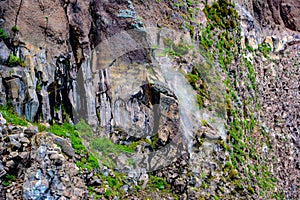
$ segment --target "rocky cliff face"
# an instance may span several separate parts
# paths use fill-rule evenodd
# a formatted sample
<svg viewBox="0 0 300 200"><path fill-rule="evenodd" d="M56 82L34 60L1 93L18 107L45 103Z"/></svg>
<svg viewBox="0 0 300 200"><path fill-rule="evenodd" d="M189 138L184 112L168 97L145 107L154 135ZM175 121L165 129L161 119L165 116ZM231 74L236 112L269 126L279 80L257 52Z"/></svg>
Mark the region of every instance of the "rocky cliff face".
<svg viewBox="0 0 300 200"><path fill-rule="evenodd" d="M86 169L78 163L85 163L89 153L71 151L61 153L65 145L56 141L64 139L49 133L34 131L30 134L25 127L10 126L11 122L2 123L0 176L2 183L7 181L6 174L16 177L12 185L3 184L2 197L9 199L23 198L28 199L85 199L103 197L140 198L152 195L159 197L188 199L249 198L261 197L294 199L299 197L299 151L298 80L300 29L299 1L286 0L280 1L209 1L205 3L197 1L115 1L111 0L63 1L4 0L0 2L0 104L13 107L14 112L32 122L53 126L66 122L74 125L83 119L93 128L93 133L76 135L101 162L127 175L117 179L113 172L107 175L108 169L100 164L101 171ZM69 139L75 151L78 143L71 134L54 133ZM116 147L112 147L98 138L110 138ZM115 184L122 180L122 186L116 189ZM113 190L122 189L117 195ZM133 149L122 151L124 147ZM164 189L172 192L164 194Z"/></svg>

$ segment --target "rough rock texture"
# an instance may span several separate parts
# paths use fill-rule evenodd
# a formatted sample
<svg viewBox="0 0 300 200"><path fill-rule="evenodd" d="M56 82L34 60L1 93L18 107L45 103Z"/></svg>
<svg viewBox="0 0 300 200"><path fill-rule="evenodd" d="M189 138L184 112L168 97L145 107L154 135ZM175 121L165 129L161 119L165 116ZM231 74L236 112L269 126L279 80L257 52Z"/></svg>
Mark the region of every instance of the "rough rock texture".
<svg viewBox="0 0 300 200"><path fill-rule="evenodd" d="M253 1L253 5L254 15L257 20L264 26L270 25L274 24L284 26L291 30L298 31L300 30L300 18L299 11L300 5L299 1L286 0L284 1L279 1L273 0L275 1Z"/></svg>
<svg viewBox="0 0 300 200"><path fill-rule="evenodd" d="M285 194L291 198L296 197L297 195L297 187L299 187L299 179L295 178L299 176L299 149L300 145L299 128L299 116L298 112L299 108L298 97L297 93L299 84L299 75L298 68L300 60L296 52L299 52L299 45L291 45L286 49L284 54L281 58L281 62L271 63L257 60L258 65L266 66L260 69L258 75L260 83L265 86L260 88L262 107L264 111L262 115L264 119L266 119L265 123L267 127L271 127L274 131L273 135L276 139L273 145L276 150L276 156L278 160L274 168L276 172L281 180L281 185L284 189ZM294 174L294 176L286 176L286 174ZM283 142L285 138L288 142L287 143ZM264 77L269 77L266 79L262 78Z"/></svg>
<svg viewBox="0 0 300 200"><path fill-rule="evenodd" d="M48 199L65 198L74 199L84 199L87 193L85 184L82 179L78 176L78 168L72 160L73 159L62 152L61 148L54 143L57 138L50 133L38 133L37 127L34 127L6 126L2 118L0 138L1 139L0 146L1 155L0 170L0 177L5 188L2 188L0 196L4 199ZM8 175L16 177L8 179ZM4 184L9 183L8 186Z"/></svg>
<svg viewBox="0 0 300 200"><path fill-rule="evenodd" d="M53 143L52 138L48 136L44 133L41 133L34 136L31 140L32 148L30 154L31 163L29 168L25 170L24 183L22 187L23 191L23 198L26 199L55 199L59 198L82 199L86 196L86 188L85 184L82 179L78 175L78 169L75 163L68 161L68 157L62 154L61 150Z"/></svg>
<svg viewBox="0 0 300 200"><path fill-rule="evenodd" d="M1 66L1 74L3 86L6 91L6 95L2 97L1 102L6 102L8 99L14 107L17 113L21 115L24 114L28 120L33 121L36 114L38 110L39 105L39 101L36 93L34 76L31 71L16 67L17 68L8 68L4 66Z"/></svg>
<svg viewBox="0 0 300 200"><path fill-rule="evenodd" d="M300 5L299 1L287 0L281 0L283 1L275 0L255 0L251 1L245 0L237 0L236 3L244 8L251 13L251 14L258 22L262 27L272 29L274 30L283 28L284 27L294 31L300 31L300 18L299 11Z"/></svg>
<svg viewBox="0 0 300 200"><path fill-rule="evenodd" d="M299 195L296 188L299 187L299 180L295 177L299 177L299 133L298 98L297 94L299 82L298 80L299 52L299 42L300 44L299 32L292 32L288 29L299 31L299 25L297 25L299 18L299 11L290 10L289 14L279 15L279 10L285 9L287 5L295 4L294 9L297 9L297 2L275 2L270 1L264 4L259 4L261 7L254 6L254 15L262 25L267 24L271 26L266 29L258 28L258 24L254 22L253 18L245 10L241 10L242 16L244 23L243 31L246 39L246 43L255 49L261 41L270 45L271 50L270 57L266 57L261 54L257 55L253 54L253 64L255 67L257 84L259 88L259 100L262 105L262 110L261 114L263 125L272 136L270 140L277 160L274 161L273 169L279 180L280 185L284 192L286 198L297 198ZM287 29L272 30L271 28L274 22L279 25L284 24ZM256 11L255 9L270 9L271 13L262 10ZM261 147L259 151L264 151Z"/></svg>

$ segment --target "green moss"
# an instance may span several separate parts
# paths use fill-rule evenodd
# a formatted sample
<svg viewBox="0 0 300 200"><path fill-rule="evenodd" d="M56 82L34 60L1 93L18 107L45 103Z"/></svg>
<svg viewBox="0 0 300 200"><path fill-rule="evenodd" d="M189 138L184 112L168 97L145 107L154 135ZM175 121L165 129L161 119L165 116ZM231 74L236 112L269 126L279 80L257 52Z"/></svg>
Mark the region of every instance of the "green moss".
<svg viewBox="0 0 300 200"><path fill-rule="evenodd" d="M16 177L15 176L10 174L6 174L6 175L3 180L2 183L3 186L6 187L10 185L11 185L12 182L16 181Z"/></svg>
<svg viewBox="0 0 300 200"><path fill-rule="evenodd" d="M18 66L18 65L24 67L26 66L24 62L18 57L12 54L11 53L6 63L7 65L11 67Z"/></svg>
<svg viewBox="0 0 300 200"><path fill-rule="evenodd" d="M217 196L213 196L214 200L219 200L219 197Z"/></svg>
<svg viewBox="0 0 300 200"><path fill-rule="evenodd" d="M123 184L122 180L124 177L120 176L122 175L116 172L112 172L114 173L114 176L105 176L102 174L99 178L104 182L106 182L106 184L108 188L105 190L104 195L107 198L114 197L118 197L122 196L123 192L121 189L120 191L120 189Z"/></svg>
<svg viewBox="0 0 300 200"><path fill-rule="evenodd" d="M75 129L79 132L80 136L88 138L91 138L93 134L93 131L91 127L82 119L80 119L80 121L75 125Z"/></svg>
<svg viewBox="0 0 300 200"><path fill-rule="evenodd" d="M155 188L161 190L168 191L171 187L166 181L166 180L160 177L155 176L151 175L150 176L148 187L153 188Z"/></svg>
<svg viewBox="0 0 300 200"><path fill-rule="evenodd" d="M15 25L14 25L11 30L15 33L17 33L19 30L17 26Z"/></svg>
<svg viewBox="0 0 300 200"><path fill-rule="evenodd" d="M126 162L129 166L133 166L135 163L134 164L134 159L133 158L129 158L129 160L128 158Z"/></svg>
<svg viewBox="0 0 300 200"><path fill-rule="evenodd" d="M204 101L209 98L206 88L206 85L204 84L204 80L202 77L202 76L196 67L194 67L191 73L187 73L185 76L188 81L193 88L193 89L197 91L196 98L196 99L198 103L200 108L204 107L203 106Z"/></svg>
<svg viewBox="0 0 300 200"><path fill-rule="evenodd" d="M0 39L3 40L7 39L8 37L8 36L2 28L0 28Z"/></svg>
<svg viewBox="0 0 300 200"><path fill-rule="evenodd" d="M165 47L172 48L173 44L174 44L173 40L172 40L169 38L163 38L163 45L164 43Z"/></svg>
<svg viewBox="0 0 300 200"><path fill-rule="evenodd" d="M186 2L188 6L192 6L193 5L193 1L191 0L186 0Z"/></svg>
<svg viewBox="0 0 300 200"><path fill-rule="evenodd" d="M114 161L110 158L109 154L113 154L118 155L122 153L126 153L131 154L133 153L135 148L139 143L137 142L135 142L129 145L127 145L113 144L111 140L104 137L102 138L93 138L90 142L90 146L91 150L97 157L103 164L109 167L115 167L115 165Z"/></svg>
<svg viewBox="0 0 300 200"><path fill-rule="evenodd" d="M192 73L189 73L185 75L186 78L192 87L196 90L198 89L197 84L198 76L197 75Z"/></svg>
<svg viewBox="0 0 300 200"><path fill-rule="evenodd" d="M236 21L238 18L238 14L236 10L234 9L233 5L225 0L217 0L219 1L213 3L212 6L206 4L204 10L203 10L208 20L212 22L210 23L215 25L212 26L217 26L222 29L226 29L230 31L233 31L237 26Z"/></svg>
<svg viewBox="0 0 300 200"><path fill-rule="evenodd" d="M69 130L62 126L57 124L52 125L48 130L47 128L47 131L52 133L58 136L63 137L67 137L67 132L68 134Z"/></svg>
<svg viewBox="0 0 300 200"><path fill-rule="evenodd" d="M203 96L202 96L198 94L196 94L196 100L198 104L200 109L203 108L204 99Z"/></svg>
<svg viewBox="0 0 300 200"><path fill-rule="evenodd" d="M36 85L36 91L39 92L43 89L42 88L39 82L37 82Z"/></svg>
<svg viewBox="0 0 300 200"><path fill-rule="evenodd" d="M250 109L243 101L242 105L236 104L245 98L238 96L234 89L237 81L244 81L242 80L237 80L237 71L232 66L232 60L240 56L241 53L238 48L240 33L238 22L238 17L237 13L234 9L233 5L225 0L220 0L210 5L206 5L204 9L209 25L201 31L200 38L200 48L203 48L207 53L212 55L212 59L219 63L219 65L227 77L223 82L226 87L225 100L224 104L220 103L220 108L226 108L226 112L228 116L227 132L228 136L228 145L223 141L218 144L229 152L229 159L223 169L228 175L226 179L234 180L235 189L232 193L239 193L243 194L245 192L253 194L257 193L265 197L271 194L267 191L271 191L274 186L272 175L265 167L262 167L263 158L251 144L256 144L256 139L252 136L254 131L259 135L259 125L252 113L257 106ZM251 95L248 99L250 103L254 105L257 100L257 91L255 70L250 61L243 59L239 70L247 73L246 80L248 83ZM244 164L254 162L260 164L254 166L253 169L260 176L253 177L248 170L244 170ZM272 49L266 44L261 44L258 51L266 57ZM264 192L259 192L251 186L255 184L259 184L258 190ZM246 46L248 52L253 52L252 47ZM217 36L217 40L212 40L211 35ZM188 77L191 83L195 83L192 77ZM262 140L270 140L265 135ZM201 95L197 98L201 101ZM247 108L247 114L243 109ZM246 176L246 180L240 178ZM266 134L262 132L261 134Z"/></svg>
<svg viewBox="0 0 300 200"><path fill-rule="evenodd" d="M102 152L102 154L106 155L110 153L119 154L123 152L124 153L132 153L134 152L133 149L132 149L127 146L114 144L108 139L104 137L102 138L94 138L90 143L91 148L94 150L96 150Z"/></svg>
<svg viewBox="0 0 300 200"><path fill-rule="evenodd" d="M264 56L264 57L268 58L268 56L271 51L272 50L270 45L267 43L263 42L263 43L258 45L258 49Z"/></svg>
<svg viewBox="0 0 300 200"><path fill-rule="evenodd" d="M42 132L46 130L46 126L39 124L37 124L38 130L40 132Z"/></svg>
<svg viewBox="0 0 300 200"><path fill-rule="evenodd" d="M109 197L113 196L113 193L111 189L106 189L104 193L104 197L108 198Z"/></svg>
<svg viewBox="0 0 300 200"><path fill-rule="evenodd" d="M173 49L169 48L166 48L164 51L165 54L170 54L168 55L172 57L175 56L180 57L180 55L176 53Z"/></svg>
<svg viewBox="0 0 300 200"><path fill-rule="evenodd" d="M188 54L189 50L189 47L185 44L183 42L179 42L179 43L174 45L173 48L174 51L181 56Z"/></svg>
<svg viewBox="0 0 300 200"><path fill-rule="evenodd" d="M66 137L70 138L72 147L75 149L76 153L81 154L83 154L87 156L87 160L85 159L76 162L76 163L79 168L86 168L89 170L96 168L100 168L97 159L90 153L88 153L86 147L84 146L80 137L80 134L73 125L66 123L62 124L64 125L59 125L55 124L50 127L47 131L61 137Z"/></svg>

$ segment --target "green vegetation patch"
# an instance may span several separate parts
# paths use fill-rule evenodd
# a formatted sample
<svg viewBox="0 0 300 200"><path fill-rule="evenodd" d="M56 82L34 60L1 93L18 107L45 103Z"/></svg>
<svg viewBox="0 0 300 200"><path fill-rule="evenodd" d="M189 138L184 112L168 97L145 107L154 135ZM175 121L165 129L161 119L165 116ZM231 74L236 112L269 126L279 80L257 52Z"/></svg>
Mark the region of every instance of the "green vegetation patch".
<svg viewBox="0 0 300 200"><path fill-rule="evenodd" d="M99 151L103 152L101 153L105 155L106 155L110 153L113 153L117 155L123 152L124 153L133 153L134 151L134 150L125 145L113 144L111 140L104 137L102 138L94 138L90 143L90 145L91 149Z"/></svg>
<svg viewBox="0 0 300 200"><path fill-rule="evenodd" d="M15 25L14 25L11 30L16 34L18 31L19 33L19 30L17 26Z"/></svg>
<svg viewBox="0 0 300 200"><path fill-rule="evenodd" d="M22 117L17 115L13 110L14 109L7 107L9 106L0 106L0 111L5 119L6 119L7 123L10 123L14 125L24 126L28 126L28 123L25 118Z"/></svg>
<svg viewBox="0 0 300 200"><path fill-rule="evenodd" d="M163 178L152 175L150 175L149 178L149 183L147 187L154 189L164 190L165 192L170 191L171 187L171 185L167 183L167 181Z"/></svg>
<svg viewBox="0 0 300 200"><path fill-rule="evenodd" d="M264 42L258 45L258 49L264 56L264 57L268 58L268 56L272 49L270 45L270 44Z"/></svg>
<svg viewBox="0 0 300 200"><path fill-rule="evenodd" d="M5 187L9 186L9 184L10 186L12 182L16 181L16 177L15 176L10 174L6 174L3 181L2 180L2 185Z"/></svg>
<svg viewBox="0 0 300 200"><path fill-rule="evenodd" d="M49 129L46 130L58 136L63 137L70 138L72 147L75 149L76 153L86 155L80 159L82 160L77 161L76 163L79 168L86 168L89 170L96 168L100 168L97 159L90 153L88 153L86 147L84 146L80 137L80 133L77 129L76 131L76 126L66 123L62 124L64 125L53 124Z"/></svg>
<svg viewBox="0 0 300 200"><path fill-rule="evenodd" d="M79 133L81 137L86 138L91 138L93 134L93 131L91 127L82 119L75 125L76 130L79 132Z"/></svg>
<svg viewBox="0 0 300 200"><path fill-rule="evenodd" d="M171 56L183 57L183 56L188 54L191 47L192 46L190 46L182 41L183 40L179 41L181 42L175 43L169 38L163 38L163 42L165 47L164 53L168 53Z"/></svg>
<svg viewBox="0 0 300 200"><path fill-rule="evenodd" d="M0 39L3 40L7 39L8 37L8 36L5 31L1 28L0 29Z"/></svg>
<svg viewBox="0 0 300 200"><path fill-rule="evenodd" d="M198 70L198 68L194 67L191 73L187 73L185 76L188 81L193 88L197 92L196 97L197 103L198 101L199 108L202 108L204 103L205 99L209 99L208 90L207 92L207 87L205 84L204 79L202 75Z"/></svg>
<svg viewBox="0 0 300 200"><path fill-rule="evenodd" d="M27 65L18 57L13 54L10 54L10 55L7 61L6 62L7 65L11 67L18 66L18 65L24 67Z"/></svg>

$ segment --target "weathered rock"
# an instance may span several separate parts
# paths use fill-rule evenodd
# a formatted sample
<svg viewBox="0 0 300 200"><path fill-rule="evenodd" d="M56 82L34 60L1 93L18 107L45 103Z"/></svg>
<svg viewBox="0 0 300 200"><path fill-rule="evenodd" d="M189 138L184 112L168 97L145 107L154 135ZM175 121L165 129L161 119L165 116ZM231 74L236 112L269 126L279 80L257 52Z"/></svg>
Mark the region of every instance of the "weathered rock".
<svg viewBox="0 0 300 200"><path fill-rule="evenodd" d="M2 125L6 124L6 120L2 115L0 112L0 125Z"/></svg>
<svg viewBox="0 0 300 200"><path fill-rule="evenodd" d="M6 162L6 167L9 169L13 169L15 166L15 162L12 160L8 160L10 161Z"/></svg>
<svg viewBox="0 0 300 200"><path fill-rule="evenodd" d="M26 128L24 131L25 136L30 137L31 137L37 133L38 131L37 127L33 126L29 126L31 127Z"/></svg>
<svg viewBox="0 0 300 200"><path fill-rule="evenodd" d="M6 195L6 199L9 200L14 200L14 198L12 194L11 193L7 193Z"/></svg>
<svg viewBox="0 0 300 200"><path fill-rule="evenodd" d="M257 1L253 1L253 8L249 7L248 10L251 10L252 14L254 14L255 18L264 26L273 25L282 25L290 29L295 31L299 31L300 25L300 20L299 9L300 5L299 1L287 0L279 1L281 2L274 0L269 1L265 0L263 1L255 0ZM239 0L236 2L240 2Z"/></svg>
<svg viewBox="0 0 300 200"><path fill-rule="evenodd" d="M25 137L21 137L19 141L22 143L29 144L30 143L29 139Z"/></svg>
<svg viewBox="0 0 300 200"><path fill-rule="evenodd" d="M11 78L13 79L6 80L5 83L7 87L7 91L8 97L9 98L13 100L17 99L18 97L19 99L19 94L21 93L22 89L22 87L21 82L19 78ZM21 98L21 95L20 97L21 99L25 99L23 98Z"/></svg>
<svg viewBox="0 0 300 200"><path fill-rule="evenodd" d="M75 154L75 152L73 148L69 142L62 138L55 137L57 138L54 139L54 143L60 146L63 152L67 155L71 157L73 157Z"/></svg>
<svg viewBox="0 0 300 200"><path fill-rule="evenodd" d="M8 68L1 66L0 91L0 104L10 101L17 113L25 115L27 119L48 122L52 120L61 123L66 119L74 120L84 118L95 128L101 126L100 136L112 135L113 141L127 144L142 138L142 142L135 150L141 154L133 158L143 158L142 168L161 167L167 164L165 160L169 154L176 155L182 150L176 146L164 149L171 141L177 144L182 142L181 133L196 124L180 127L181 112L193 104L184 100L193 99L187 94L180 99L177 92L182 90L173 76L165 72L166 77L161 76L160 70L152 69L153 62L150 58L148 39L142 20L149 24L161 27L159 33L165 26L177 29L188 25L197 38L199 30L206 22L204 15L201 11L204 6L188 1L188 6L183 2L175 6L173 1L116 1L110 0L78 1L27 1L5 0L0 2L0 25L9 31L16 24L19 30L16 34L10 31L10 49L26 62L26 68ZM50 137L46 134L37 134L37 130L24 130L26 138L19 133L22 130L3 127L1 140L10 135L12 139L0 143L0 158L9 166L14 168L11 158L19 165L26 165L25 182L23 192L25 199L51 199L62 198L73 199L84 198L86 192L85 183L77 176L78 170L70 158L66 157L55 144L57 144L66 155L79 160L86 155L76 155L68 140ZM270 55L276 64L267 63L267 58L254 58L250 52L245 56L255 63L259 59L259 65L254 67L258 89L258 99L262 104L263 113L257 113L253 116L268 119L268 126L281 133L288 136L290 144L280 143L281 146L274 145L274 149L280 149L278 157L285 162L278 161L279 167L275 168L283 181L279 182L287 193L286 198L294 199L290 194L296 194L297 184L292 174L300 174L296 171L299 167L297 154L299 145L298 86L299 72L290 69L297 68L298 60L293 61L296 67L289 67L289 61L298 57L293 53L290 58L281 60L281 55ZM237 8L241 4L243 47L247 44L255 49L264 41L272 46L274 52L283 54L287 49L294 48L292 52L299 52L297 29L299 32L299 1L287 0L235 0ZM157 175L165 177L177 193L184 193L181 197L191 199L202 196L208 191L212 195L220 193L221 189L212 181L211 187L206 190L192 191L193 188L186 188L189 183L199 189L204 178L199 173L212 174L220 185L225 183L219 180L218 173L222 174L220 167L228 156L219 152L221 146L211 143L219 138L214 130L201 135L206 142L199 140L194 143L203 144L203 148L196 147L197 152L190 152L192 158L180 160ZM10 51L2 41L0 47L0 62L9 56ZM238 93L247 97L243 81L235 80ZM14 198L18 192L17 187L12 186L7 192L7 198ZM92 178L97 173L88 173L87 178L92 180L91 184L100 185L99 180ZM223 186L222 193L229 194L235 189ZM178 67L190 73L194 64L188 63L189 67ZM129 183L122 188L125 192L133 190ZM119 166L124 166L127 159L121 156ZM128 176L133 183L139 175L132 174ZM102 194L108 190L98 187L96 192ZM104 171L105 176L115 177L111 171ZM192 24L186 24L185 18L193 18ZM174 67L161 66L168 71L173 71ZM195 132L188 130L186 140ZM0 198L4 198L1 192L3 188L0 185ZM185 62L191 62L186 58L179 58ZM291 159L283 159L285 155L289 155ZM132 170L131 166L125 166L128 171ZM160 34L149 31L150 35ZM267 154L269 150L261 149ZM112 155L113 160L119 156ZM31 164L27 164L30 156ZM239 62L239 57L233 61ZM238 75L235 69L231 71ZM286 126L281 126L284 120ZM284 114L279 113L283 108ZM293 74L294 78L286 74ZM291 29L286 32L282 30Z"/></svg>
<svg viewBox="0 0 300 200"><path fill-rule="evenodd" d="M0 178L4 177L6 174L6 172L3 165L2 164L1 162L0 164Z"/></svg>
<svg viewBox="0 0 300 200"><path fill-rule="evenodd" d="M90 182L90 184L94 186L98 186L101 185L101 180L98 178L93 178Z"/></svg>
<svg viewBox="0 0 300 200"><path fill-rule="evenodd" d="M30 156L30 152L20 152L19 155L22 160L23 163L27 163L29 160Z"/></svg>
<svg viewBox="0 0 300 200"><path fill-rule="evenodd" d="M1 41L0 44L0 64L1 64L7 61L10 55L10 51L7 47L3 41Z"/></svg>
<svg viewBox="0 0 300 200"><path fill-rule="evenodd" d="M86 193L86 187L82 180L77 178L76 176L78 173L78 169L75 164L67 161L68 159L58 151L54 149L58 149L57 148L53 141L54 138L44 133L42 133L33 135L34 139L33 148L30 154L31 160L31 165L25 172L25 177L23 187L23 199L38 199L43 198L54 199L59 197L63 195L70 194L69 198L74 198L75 196L80 199L83 198Z"/></svg>
<svg viewBox="0 0 300 200"><path fill-rule="evenodd" d="M3 84L0 84L0 105L5 105L7 101L7 99L4 85ZM1 76L0 78L0 82L2 83L3 80Z"/></svg>
<svg viewBox="0 0 300 200"><path fill-rule="evenodd" d="M62 165L63 161L64 161L64 157L60 154L51 154L50 159L51 160L53 160L55 165Z"/></svg>
<svg viewBox="0 0 300 200"><path fill-rule="evenodd" d="M13 151L17 150L21 147L21 143L19 142L15 139L11 137L10 136L10 141L9 146Z"/></svg>

